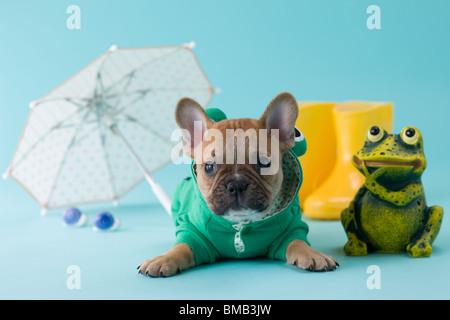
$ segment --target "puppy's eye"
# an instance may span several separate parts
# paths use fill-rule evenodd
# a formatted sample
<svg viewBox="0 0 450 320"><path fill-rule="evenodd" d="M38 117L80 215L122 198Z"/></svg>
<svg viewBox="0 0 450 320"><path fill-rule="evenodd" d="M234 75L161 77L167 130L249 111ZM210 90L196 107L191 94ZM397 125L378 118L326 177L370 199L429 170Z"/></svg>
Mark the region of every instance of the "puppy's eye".
<svg viewBox="0 0 450 320"><path fill-rule="evenodd" d="M384 131L380 128L377 126L373 126L368 130L367 135L367 139L371 142L377 142L381 140L384 134Z"/></svg>
<svg viewBox="0 0 450 320"><path fill-rule="evenodd" d="M258 166L261 168L269 168L271 166L271 162L269 158L265 157L260 157L262 158L258 158Z"/></svg>
<svg viewBox="0 0 450 320"><path fill-rule="evenodd" d="M271 164L269 161L267 164L258 163L260 164L258 164L260 168L268 168L272 165Z"/></svg>
<svg viewBox="0 0 450 320"><path fill-rule="evenodd" d="M210 162L206 162L208 163L205 163L205 172L208 173L212 173L214 170L214 163Z"/></svg>

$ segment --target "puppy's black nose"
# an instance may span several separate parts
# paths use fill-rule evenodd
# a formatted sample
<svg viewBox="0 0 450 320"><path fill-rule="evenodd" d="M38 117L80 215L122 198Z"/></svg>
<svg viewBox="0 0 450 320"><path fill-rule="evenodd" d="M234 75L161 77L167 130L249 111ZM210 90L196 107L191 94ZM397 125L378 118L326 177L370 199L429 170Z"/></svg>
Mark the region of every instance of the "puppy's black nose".
<svg viewBox="0 0 450 320"><path fill-rule="evenodd" d="M247 188L247 186L250 184L246 181L242 180L233 180L228 183L227 184L227 190L230 196L242 195L244 193Z"/></svg>

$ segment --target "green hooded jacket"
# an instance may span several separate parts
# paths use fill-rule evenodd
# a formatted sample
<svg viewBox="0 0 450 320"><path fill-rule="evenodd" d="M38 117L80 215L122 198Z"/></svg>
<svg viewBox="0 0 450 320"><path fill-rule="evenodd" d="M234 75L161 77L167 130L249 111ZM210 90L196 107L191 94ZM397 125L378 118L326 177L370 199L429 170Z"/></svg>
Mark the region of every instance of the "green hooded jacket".
<svg viewBox="0 0 450 320"><path fill-rule="evenodd" d="M175 190L172 202L172 215L176 228L176 244L183 243L188 244L193 251L196 265L204 263L210 263L223 258L247 258L261 256L266 256L270 258L285 261L286 248L291 241L297 239L307 241L308 225L302 220L298 194L302 181L302 169L297 157L306 151L306 142L303 138L301 141L296 141L296 146L282 156L283 181L281 193L265 216L256 221L235 223L221 216L217 216L210 211L197 186L194 166L192 166L191 175L182 181Z"/></svg>

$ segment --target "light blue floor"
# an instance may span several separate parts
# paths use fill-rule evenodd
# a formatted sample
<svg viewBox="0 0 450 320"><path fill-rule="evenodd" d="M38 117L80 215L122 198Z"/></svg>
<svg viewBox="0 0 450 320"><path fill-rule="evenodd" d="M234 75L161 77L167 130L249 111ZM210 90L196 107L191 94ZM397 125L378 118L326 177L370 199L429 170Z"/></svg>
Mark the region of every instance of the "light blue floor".
<svg viewBox="0 0 450 320"><path fill-rule="evenodd" d="M170 278L150 278L137 274L136 268L142 260L164 253L171 246L174 239L174 228L168 215L154 200L149 187L144 183L122 200L121 206L115 208L107 204L84 208L89 217L88 226L81 228L63 228L60 211L51 212L45 217L39 216L39 208L25 197L14 205L0 207L0 299L7 299L450 299L449 255L450 231L445 219L441 232L436 240L432 256L428 258L414 259L404 254L395 255L373 254L363 257L346 257L341 249L347 240L339 221L316 221L305 218L310 227L309 239L315 249L331 255L341 264L335 272L313 273L298 270L281 262L262 259L239 261L228 261L197 267ZM92 231L93 218L99 210L109 210L123 222L116 232L102 233ZM367 267L377 265L380 269L380 289L369 289ZM68 289L67 281L72 275L66 272L70 265L78 265L80 272L80 289ZM172 166L159 173L158 178L175 175L183 177L184 169ZM148 191L148 203L136 204L134 197ZM173 190L175 178L161 181L166 190ZM8 181L9 191L21 195L14 182ZM435 202L450 208L448 200L435 198Z"/></svg>
<svg viewBox="0 0 450 320"><path fill-rule="evenodd" d="M366 21L370 15L365 11L374 2L361 0L235 1L176 0L166 1L76 1L81 10L81 30L71 30L66 27L67 8L72 2L48 0L34 1L20 0L0 2L0 175L8 167L29 112L28 102L38 99L85 66L114 44L124 47L180 44L196 40L195 52L213 86L221 88L223 92L214 96L210 106L222 108L230 118L260 117L270 100L281 91L290 91L300 101L337 101L360 100L394 102L394 132L398 133L406 126L415 126L423 133L428 166L423 178L428 204L443 206L445 211L442 229L435 242L432 257L416 260L405 255L371 255L364 257L345 257L342 250L346 237L339 222L309 221L310 230L309 239L314 248L334 256L342 267L331 273L311 273L297 270L280 262L264 260L228 261L199 267L172 278L154 279L138 275L136 268L142 260L164 253L174 242L174 228L168 216L158 204L149 187L144 182L123 198L118 209L106 204L82 208L89 215L90 223L86 228L74 229L62 227L61 212L51 212L44 218L39 215L40 207L13 180L0 181L0 299L413 299L450 299L450 226L446 216L450 214L450 142L448 126L450 115L450 46L448 41L450 26L450 3L444 0L407 2L379 0L375 3L381 10L381 30L367 29ZM123 222L115 233L96 233L92 231L93 216L100 210L109 210ZM157 179L169 194L189 170L171 165L156 174ZM366 272L370 265L379 265L381 289L368 289L367 280L371 275ZM69 290L67 267L79 266L81 288Z"/></svg>

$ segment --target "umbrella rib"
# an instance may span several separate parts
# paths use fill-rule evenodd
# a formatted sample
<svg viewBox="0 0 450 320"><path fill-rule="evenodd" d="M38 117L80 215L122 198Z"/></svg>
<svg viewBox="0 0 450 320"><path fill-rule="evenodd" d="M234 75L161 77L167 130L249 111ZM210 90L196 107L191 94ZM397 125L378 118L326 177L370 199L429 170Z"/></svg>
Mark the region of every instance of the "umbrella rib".
<svg viewBox="0 0 450 320"><path fill-rule="evenodd" d="M124 111L130 107L131 107L137 102L144 98L151 90L150 90L146 92L141 92L141 96L139 96L137 97L126 106L125 106L121 109L116 111L115 114L116 115L122 114Z"/></svg>
<svg viewBox="0 0 450 320"><path fill-rule="evenodd" d="M211 88L162 88L158 88L156 89L152 89L145 92L141 91L137 91L143 95L140 96L135 98L132 102L120 109L116 111L115 115L117 115L121 114L126 110L130 108L147 94L151 92L156 92L160 90L167 91L182 91L180 90L199 91L205 90L211 91Z"/></svg>
<svg viewBox="0 0 450 320"><path fill-rule="evenodd" d="M75 130L70 142L67 146L62 160L61 161L51 188L46 203L45 201L45 206L49 205L48 204L52 199L57 182L59 178L66 159L68 154L68 152L72 147L81 128L84 123L83 121L80 121L79 124ZM88 111L84 116L83 120L87 118L91 111Z"/></svg>
<svg viewBox="0 0 450 320"><path fill-rule="evenodd" d="M96 82L100 87L103 95L109 92L123 80L124 78L129 77L127 87L131 81L131 79L139 69L147 65L149 65L160 59L165 58L180 51L181 50L185 50L185 47L174 47L174 50L143 63L129 72L127 73L114 83L110 85L105 89L102 79L101 72L104 65L110 56L108 55L101 63L96 74ZM170 88L157 88L156 91L161 89L167 91L188 90L192 91L193 90L207 90L212 91L211 85L209 83L209 87L206 89L202 87L200 88L176 88L178 87ZM118 114L129 107L135 102L137 101L149 92L154 91L154 88L145 92L141 92L142 90L136 91L143 95L140 97L131 104L117 111L116 114Z"/></svg>
<svg viewBox="0 0 450 320"><path fill-rule="evenodd" d="M110 162L108 161L107 152L104 143L104 139L101 137L105 138L107 136L101 134L100 129L101 125L100 118L98 118L99 130L99 134L100 142L103 153L103 158L105 162L111 187L111 189L113 196L112 200L117 200L118 195L116 189L114 185L113 176Z"/></svg>
<svg viewBox="0 0 450 320"><path fill-rule="evenodd" d="M85 108L90 105L89 104L85 105L81 104L81 103L76 101L76 99L83 101L83 100L88 102L92 99L91 98L73 97L62 97L60 98L54 98L50 100L47 100L40 102L40 104L48 102L52 102L60 100L63 100L76 106L81 109Z"/></svg>
<svg viewBox="0 0 450 320"><path fill-rule="evenodd" d="M109 180L110 182L113 199L111 200L117 200L117 192L116 192L113 180L113 176L110 164L108 160L107 153L104 143L104 139L102 139L101 127L101 116L97 112L97 117L99 137L102 150L103 154L103 158L105 162ZM102 63L98 70L96 74L96 82L95 80L96 87L98 86L103 97L104 96L105 90L102 78L101 71L102 67L109 56L107 56ZM102 101L105 106L111 108L104 99ZM105 135L102 136L105 137Z"/></svg>
<svg viewBox="0 0 450 320"><path fill-rule="evenodd" d="M162 136L160 133L154 130L147 125L136 119L126 114L124 114L125 118L123 119L129 122L138 124L141 127L149 132L153 134L162 140L162 141L167 142L167 137Z"/></svg>
<svg viewBox="0 0 450 320"><path fill-rule="evenodd" d="M182 91L186 90L193 91L203 91L203 90L212 92L212 87L204 88L206 87L158 87L156 88L152 88L151 91Z"/></svg>
<svg viewBox="0 0 450 320"><path fill-rule="evenodd" d="M82 101L88 101L92 99L90 98L82 97L78 97L62 96L64 97L60 97L48 98L44 100L40 101L39 101L38 105L41 105L46 103L53 102L61 100L63 100L73 104L79 107L83 108L86 106L82 105L79 105L74 102L75 99L78 99Z"/></svg>
<svg viewBox="0 0 450 320"><path fill-rule="evenodd" d="M11 171L13 167L17 167L28 155L30 153L35 149L37 145L43 141L52 131L56 129L64 122L68 120L74 116L74 115L78 113L83 109L79 109L75 112L74 112L59 122L42 135L41 136L27 151L23 153L21 157L16 161L15 162L13 159Z"/></svg>
<svg viewBox="0 0 450 320"><path fill-rule="evenodd" d="M131 72L128 77L128 80L123 89L124 93L127 90L132 81L134 74L134 72ZM120 97L119 98L117 105L120 105L120 103L123 97L123 95L119 95L117 94L115 95ZM111 96L106 96L106 98L109 98L115 96L113 95ZM129 94L128 91L127 94Z"/></svg>
<svg viewBox="0 0 450 320"><path fill-rule="evenodd" d="M73 144L74 146L82 141L86 138L90 136L96 129L96 127L94 127L88 131L83 135L78 138ZM85 121L84 124L88 124L97 123L97 121Z"/></svg>
<svg viewBox="0 0 450 320"><path fill-rule="evenodd" d="M161 55L152 59L152 60L146 62L142 62L140 65L124 75L114 83L110 85L109 85L105 92L109 91L126 77L132 75L141 68L146 65L148 65L160 59L164 58L184 49L184 47L180 47L176 46L178 47L173 47L173 50L167 53ZM98 74L101 72L102 68L107 60L107 59L109 55L102 61L102 63L99 67L97 73Z"/></svg>
<svg viewBox="0 0 450 320"><path fill-rule="evenodd" d="M134 91L130 91L123 93L118 93L106 95L105 96L106 99L115 98L121 98L125 96L135 95L136 94L140 94L142 95L152 91L154 89L141 89L139 90Z"/></svg>

